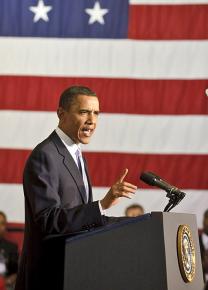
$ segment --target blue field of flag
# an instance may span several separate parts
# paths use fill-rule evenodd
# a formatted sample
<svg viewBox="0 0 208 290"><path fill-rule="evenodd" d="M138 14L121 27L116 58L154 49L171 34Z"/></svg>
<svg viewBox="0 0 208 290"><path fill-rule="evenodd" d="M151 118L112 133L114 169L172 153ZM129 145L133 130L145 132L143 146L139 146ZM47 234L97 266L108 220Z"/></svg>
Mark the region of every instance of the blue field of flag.
<svg viewBox="0 0 208 290"><path fill-rule="evenodd" d="M128 30L128 9L129 5L128 0L101 0L97 1L93 0L0 0L0 36L49 37L90 38L126 38Z"/></svg>

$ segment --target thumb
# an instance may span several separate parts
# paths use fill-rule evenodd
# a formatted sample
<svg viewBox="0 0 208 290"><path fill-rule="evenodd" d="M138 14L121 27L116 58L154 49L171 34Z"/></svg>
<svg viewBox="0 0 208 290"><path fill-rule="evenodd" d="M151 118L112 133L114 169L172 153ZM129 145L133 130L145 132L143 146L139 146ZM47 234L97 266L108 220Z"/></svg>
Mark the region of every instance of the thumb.
<svg viewBox="0 0 208 290"><path fill-rule="evenodd" d="M126 177L128 173L128 169L127 168L123 171L125 172L120 176L119 181L122 182L123 182L124 178Z"/></svg>

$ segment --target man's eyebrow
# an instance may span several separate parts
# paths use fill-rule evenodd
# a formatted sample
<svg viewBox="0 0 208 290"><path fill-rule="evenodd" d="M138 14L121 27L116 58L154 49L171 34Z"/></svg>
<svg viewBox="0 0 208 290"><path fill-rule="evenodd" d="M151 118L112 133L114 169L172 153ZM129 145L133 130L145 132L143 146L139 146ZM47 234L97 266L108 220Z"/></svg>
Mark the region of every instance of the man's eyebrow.
<svg viewBox="0 0 208 290"><path fill-rule="evenodd" d="M82 108L80 108L79 111L93 112L95 112L99 113L101 111L99 110L93 110Z"/></svg>

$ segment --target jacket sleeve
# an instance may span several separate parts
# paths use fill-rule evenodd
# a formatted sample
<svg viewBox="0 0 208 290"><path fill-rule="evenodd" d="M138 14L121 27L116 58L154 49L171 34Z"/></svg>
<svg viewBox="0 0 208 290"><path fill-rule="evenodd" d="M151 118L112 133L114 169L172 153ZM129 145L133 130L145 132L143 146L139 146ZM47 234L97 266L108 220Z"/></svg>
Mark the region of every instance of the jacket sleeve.
<svg viewBox="0 0 208 290"><path fill-rule="evenodd" d="M64 234L68 234L85 230L95 227L104 225L104 221L100 212L98 202L94 202L77 206L73 208L66 208L62 206L59 193L58 195L59 185L59 175L55 160L52 156L44 151L38 150L33 152L27 162L24 172L23 183L26 202L29 206L31 217L35 223L40 229L43 235Z"/></svg>

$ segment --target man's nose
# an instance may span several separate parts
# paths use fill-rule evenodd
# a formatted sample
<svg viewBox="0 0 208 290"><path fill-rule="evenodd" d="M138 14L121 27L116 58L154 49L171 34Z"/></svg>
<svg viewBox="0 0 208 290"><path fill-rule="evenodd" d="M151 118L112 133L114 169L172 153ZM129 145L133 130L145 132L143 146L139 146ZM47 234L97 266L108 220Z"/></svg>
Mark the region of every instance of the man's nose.
<svg viewBox="0 0 208 290"><path fill-rule="evenodd" d="M96 118L94 114L92 113L91 112L88 116L87 123L90 124L95 124L96 122Z"/></svg>

